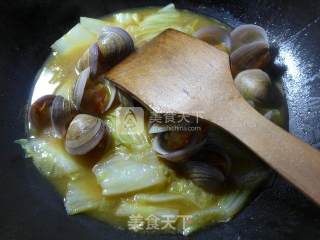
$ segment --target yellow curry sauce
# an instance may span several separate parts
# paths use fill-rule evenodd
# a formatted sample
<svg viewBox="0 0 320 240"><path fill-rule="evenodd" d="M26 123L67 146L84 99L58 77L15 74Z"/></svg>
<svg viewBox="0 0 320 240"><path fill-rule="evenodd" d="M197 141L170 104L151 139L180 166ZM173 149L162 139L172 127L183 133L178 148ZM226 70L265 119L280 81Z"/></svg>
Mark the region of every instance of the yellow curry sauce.
<svg viewBox="0 0 320 240"><path fill-rule="evenodd" d="M121 228L128 228L132 230L157 230L146 228L151 217L175 216L177 220L172 223L175 230L168 228L161 231L176 231L186 235L210 223L229 221L243 206L251 193L266 176L266 171L244 151L240 150L230 154L233 158L232 172L238 176L258 170L258 176L253 183L237 186L231 182L226 184L224 190L219 192L207 192L196 185L190 180L178 176L152 151L150 143L151 139L146 130L143 136L135 136L132 140L129 135L124 138L117 133L113 122L119 105L115 104L105 115L103 119L112 131L112 146L110 150L90 153L80 157L71 156L65 151L62 140L51 138L49 132L45 132L39 135L31 129L31 139L18 141L26 151L26 155L32 158L37 168L53 183L64 199L68 214L85 213ZM170 27L191 34L202 27L218 24L227 28L215 20L187 11L176 10L171 4L163 9L157 8L149 8L137 9L114 14L101 18L107 25L118 26L127 30L135 40L135 47L139 47L165 29ZM118 157L128 159L125 161L136 161L145 166L150 162L158 167L163 179L159 179L159 183L136 191L125 192L108 196L103 196L103 190L93 170L96 164L102 163ZM41 96L54 93L69 99L73 83L77 76L75 67L78 60L95 38L93 33L91 39L82 42L65 52L53 52L39 73L32 96L31 103ZM143 224L135 229L131 224L137 220L137 216L143 219ZM222 135L221 141L228 149L228 137ZM83 18L83 22L87 27L89 19ZM160 218L160 229L164 224ZM237 144L230 143L230 149ZM92 21L94 29L96 23ZM147 177L144 181L150 181ZM251 178L257 177L253 174Z"/></svg>

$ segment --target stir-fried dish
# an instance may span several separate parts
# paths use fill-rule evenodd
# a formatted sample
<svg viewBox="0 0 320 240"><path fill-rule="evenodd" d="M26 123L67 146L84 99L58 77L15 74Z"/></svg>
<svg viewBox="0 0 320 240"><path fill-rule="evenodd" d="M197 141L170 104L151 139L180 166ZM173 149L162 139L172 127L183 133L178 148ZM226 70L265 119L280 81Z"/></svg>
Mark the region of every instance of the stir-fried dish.
<svg viewBox="0 0 320 240"><path fill-rule="evenodd" d="M178 10L171 4L163 8L144 8L117 13L98 19L81 17L80 22L51 46L53 52L40 71L37 77L28 112L29 136L25 139L17 140L39 171L51 181L63 197L65 209L69 215L84 213L121 228L145 232L177 232L187 235L209 224L228 221L245 205L254 191L270 175L270 170L236 140L222 130L193 117L169 114L159 115L148 111L129 95L117 88L105 77L105 73L134 51L168 28L173 28L200 39L230 54L230 63L236 86L245 99L258 111L276 124L283 126L285 120L283 111L281 85L265 71L271 63L270 47L265 29L252 24L242 25L233 29L216 20L184 10Z"/></svg>

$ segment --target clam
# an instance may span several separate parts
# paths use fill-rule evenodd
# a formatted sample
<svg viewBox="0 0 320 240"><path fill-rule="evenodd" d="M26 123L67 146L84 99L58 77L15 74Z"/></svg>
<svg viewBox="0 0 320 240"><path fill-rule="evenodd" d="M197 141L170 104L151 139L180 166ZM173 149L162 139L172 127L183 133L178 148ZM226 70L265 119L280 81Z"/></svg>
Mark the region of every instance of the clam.
<svg viewBox="0 0 320 240"><path fill-rule="evenodd" d="M81 71L78 78L74 83L72 91L72 100L78 111L81 107L81 104L85 89L86 85L90 78L90 69L89 67L82 71Z"/></svg>
<svg viewBox="0 0 320 240"><path fill-rule="evenodd" d="M185 177L192 180L195 184L209 191L217 190L221 187L228 177L230 173L231 169L231 161L229 157L225 154L221 154L221 153L209 150L205 150L196 155L189 161L182 163L180 167L180 170Z"/></svg>
<svg viewBox="0 0 320 240"><path fill-rule="evenodd" d="M51 124L54 131L56 137L61 138L65 136L67 127L73 118L76 114L76 110L72 104L67 100L61 96L56 96L53 101L52 103L51 110Z"/></svg>
<svg viewBox="0 0 320 240"><path fill-rule="evenodd" d="M269 44L263 41L257 41L242 46L231 53L230 58L231 69L234 76L235 75L237 74L241 71L248 69L258 68L262 69L263 68L270 62L271 58L271 56L269 50Z"/></svg>
<svg viewBox="0 0 320 240"><path fill-rule="evenodd" d="M115 99L116 93L117 91L113 84L103 77L101 77L97 80L93 80L90 76L90 68L87 68L81 72L78 78L75 82L73 87L72 96L72 100L78 110L95 115L102 114L109 110L113 103Z"/></svg>
<svg viewBox="0 0 320 240"><path fill-rule="evenodd" d="M249 69L251 70L246 70L238 74L235 79L235 85L236 87L240 92L243 97L248 100L258 104L267 104L269 100L271 88L272 88L272 84L268 74L263 71L259 69Z"/></svg>
<svg viewBox="0 0 320 240"><path fill-rule="evenodd" d="M185 161L195 153L198 152L205 143L205 139L202 138L201 134L197 133L194 133L190 131L167 131L165 132L158 132L154 138L152 144L153 150L159 154L161 158L174 162L181 162Z"/></svg>
<svg viewBox="0 0 320 240"><path fill-rule="evenodd" d="M252 24L244 24L246 25L241 25L230 32L232 47L232 51L234 51L243 46L247 44L250 44L254 42L263 42L268 45L268 37L266 32L262 27Z"/></svg>
<svg viewBox="0 0 320 240"><path fill-rule="evenodd" d="M206 190L211 191L216 190L221 187L221 185L225 182L226 178L224 174L217 168L212 165L205 162L197 161L189 161L185 163L184 169L184 173L186 177L190 179L197 185Z"/></svg>
<svg viewBox="0 0 320 240"><path fill-rule="evenodd" d="M74 118L70 124L66 134L65 144L65 148L68 153L72 155L83 155L91 151L97 147L102 141L107 136L109 143L109 132L106 125L100 119L90 115L84 114L79 114Z"/></svg>
<svg viewBox="0 0 320 240"><path fill-rule="evenodd" d="M229 32L225 29L218 26L212 25L200 29L196 32L193 35L193 36L206 42L223 50L227 52L230 52L231 48L231 41Z"/></svg>
<svg viewBox="0 0 320 240"><path fill-rule="evenodd" d="M101 62L100 57L101 59L99 48L97 44L95 43L85 51L85 52L79 60L76 66L76 71L79 73L88 68L89 66L90 68L90 73L93 75L91 76L95 76L99 73L98 72Z"/></svg>
<svg viewBox="0 0 320 240"><path fill-rule="evenodd" d="M29 116L32 126L39 130L43 129L46 127L52 127L54 133L54 137L60 138L64 136L66 132L66 128L76 113L76 110L72 104L67 100L61 96L51 95L45 95L37 100L35 103L33 103L30 109Z"/></svg>
<svg viewBox="0 0 320 240"><path fill-rule="evenodd" d="M134 44L133 40L128 32L121 28L117 27L103 27L99 37L97 43L103 59L104 66L107 70L122 60L130 54L134 49Z"/></svg>
<svg viewBox="0 0 320 240"><path fill-rule="evenodd" d="M284 126L284 121L283 117L281 113L278 109L274 109L267 111L264 115L264 117L268 119L279 126Z"/></svg>
<svg viewBox="0 0 320 240"><path fill-rule="evenodd" d="M119 101L122 107L134 107L134 103L132 98L128 95L118 89L117 88L117 93Z"/></svg>
<svg viewBox="0 0 320 240"><path fill-rule="evenodd" d="M156 123L153 123L149 128L149 134L155 134L159 133L168 132L170 130L170 126L168 125L160 124Z"/></svg>
<svg viewBox="0 0 320 240"><path fill-rule="evenodd" d="M55 98L55 95L45 95L36 100L31 106L29 110L29 120L32 126L33 127L39 130L49 126L50 122L50 110L53 102Z"/></svg>

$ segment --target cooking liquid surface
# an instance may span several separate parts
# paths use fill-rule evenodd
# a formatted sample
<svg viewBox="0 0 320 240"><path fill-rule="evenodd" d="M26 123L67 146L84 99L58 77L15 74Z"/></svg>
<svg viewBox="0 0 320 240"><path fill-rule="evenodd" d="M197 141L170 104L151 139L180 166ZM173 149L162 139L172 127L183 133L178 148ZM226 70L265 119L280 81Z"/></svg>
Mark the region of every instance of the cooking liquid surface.
<svg viewBox="0 0 320 240"><path fill-rule="evenodd" d="M77 76L75 69L77 62L89 45L81 45L67 54L52 53L38 74L30 102L32 103L42 96L48 94L53 94L60 95L70 100L72 85ZM161 186L155 187L150 190L144 190L143 193L153 193L158 192L162 193L185 192L181 195L190 195L194 194L195 201L203 202L203 208L191 203L184 207L180 203L179 210L179 215L191 215L207 209L218 208L225 203L224 196L231 195L243 191L243 195L247 196L252 190L251 186L247 189L240 189L232 184L227 183L224 190L220 193L208 193L186 181L176 176L174 172L169 169L169 174L172 181L165 187ZM69 156L81 166L81 170L75 175L60 177L54 177L48 176L49 180L53 183L62 196L65 196L69 179L76 179L80 174L83 181L91 184L81 184L85 193L87 191L100 196L102 190L100 186L96 183L95 176L92 171L92 167L99 161L104 159L113 152L122 147L113 142L112 151L107 151L93 152L80 157ZM98 208L86 211L90 215L121 228L128 228L128 217L117 216L116 211L120 204L124 201L132 202L134 193L125 195L110 197ZM187 32L191 33L205 26L219 24L217 21L188 11L179 11L179 18L175 20L174 25L181 29L185 28ZM146 42L145 38L137 33L135 25L130 22L119 22L119 14L108 15L102 18L108 24L122 27L128 31L134 38L135 46L139 47ZM67 155L63 145L64 141L50 137L50 133L46 132L39 135L34 130L30 129L30 135L35 138L45 140L57 151ZM225 218L218 214L215 215L211 209L211 213L205 214L193 223L199 227L215 221L227 221L230 217ZM143 8L121 13L134 13L139 22L158 12L160 8ZM249 159L244 159L233 164L234 171L244 171L244 169L252 169L256 167L256 162ZM163 208L175 208L179 203L158 202L152 206ZM177 230L186 234L194 229L191 228L185 232L180 226ZM189 183L193 186L189 191L187 186ZM189 193L193 189L199 193ZM115 110L116 106L109 111L111 112ZM148 136L147 142L150 143L150 137ZM163 31L159 25L159 32Z"/></svg>

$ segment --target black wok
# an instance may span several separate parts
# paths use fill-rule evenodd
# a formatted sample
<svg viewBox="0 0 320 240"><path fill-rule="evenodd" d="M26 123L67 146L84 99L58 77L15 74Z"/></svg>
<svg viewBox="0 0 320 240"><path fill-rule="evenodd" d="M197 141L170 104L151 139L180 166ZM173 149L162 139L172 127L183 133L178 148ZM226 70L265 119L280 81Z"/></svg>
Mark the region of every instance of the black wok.
<svg viewBox="0 0 320 240"><path fill-rule="evenodd" d="M96 0L83 1L19 0L15 1L3 0L0 3L0 106L1 148L0 157L0 239L6 240L13 239L35 240L40 239L96 239L185 239L181 236L163 235L142 235L116 229L110 226L84 216L70 217L66 215L61 198L46 179L39 174L30 161L23 158L22 151L12 141L25 136L24 116L25 108L35 75L50 51L49 46L79 20L79 16L98 17L120 9L152 5L165 5L168 1L118 1ZM277 62L283 78L289 113L289 129L291 133L320 149L320 44L320 2L312 0L262 0L252 1L248 0L220 1L175 1L177 8L188 8L218 18L233 26L241 22L258 24L266 28L274 44L279 47ZM233 220L226 224L221 224L204 230L191 236L196 239L320 239L320 209L278 175L273 183L267 187L242 211Z"/></svg>

